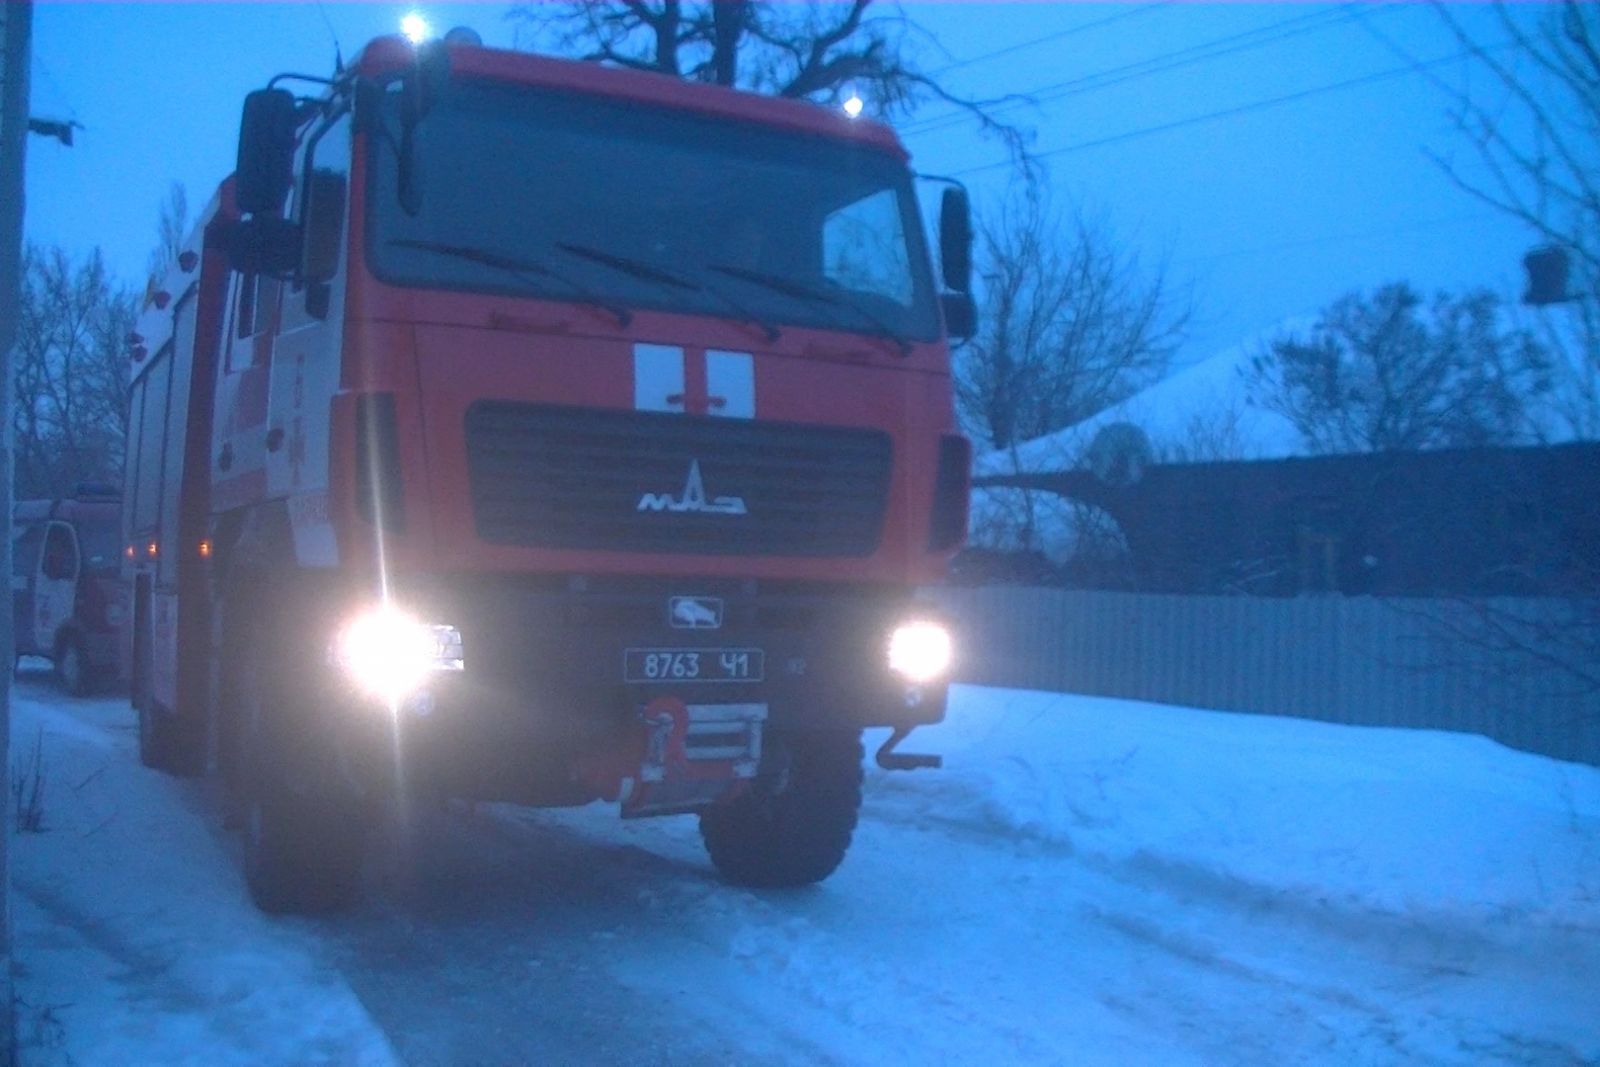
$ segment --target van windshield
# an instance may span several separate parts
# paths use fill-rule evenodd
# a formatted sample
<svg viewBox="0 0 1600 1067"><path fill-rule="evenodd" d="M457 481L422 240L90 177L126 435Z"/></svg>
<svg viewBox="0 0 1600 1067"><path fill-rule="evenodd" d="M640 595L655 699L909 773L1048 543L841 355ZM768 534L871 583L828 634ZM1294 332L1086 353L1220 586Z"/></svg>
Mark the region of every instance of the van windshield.
<svg viewBox="0 0 1600 1067"><path fill-rule="evenodd" d="M451 85L414 129L408 188L402 198L398 93L387 93L382 122L387 134L371 137L368 250L376 274L393 284L504 292L723 316L748 314L772 322L932 340L939 330L931 275L908 171L902 160L880 149L630 102L463 80Z"/></svg>

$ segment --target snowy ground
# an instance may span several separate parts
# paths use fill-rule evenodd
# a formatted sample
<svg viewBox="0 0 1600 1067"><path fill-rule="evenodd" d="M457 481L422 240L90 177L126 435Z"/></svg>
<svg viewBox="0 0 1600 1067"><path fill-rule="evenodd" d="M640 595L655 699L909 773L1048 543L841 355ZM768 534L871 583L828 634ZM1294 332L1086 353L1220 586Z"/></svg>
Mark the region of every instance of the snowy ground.
<svg viewBox="0 0 1600 1067"><path fill-rule="evenodd" d="M605 807L557 813L505 808L439 813L377 851L370 902L338 920L266 920L250 908L206 790L140 769L125 704L59 698L42 679L24 678L14 708L13 761L21 769L43 737L43 831L13 838L16 939L25 1063L639 1063L1600 1063L1600 771L1512 752L1475 737L1355 728L1016 691L959 689L946 726L919 733L916 746L945 752L946 771L891 775L871 770L862 826L846 866L818 890L762 895L719 885L703 857L691 819L622 823Z"/></svg>

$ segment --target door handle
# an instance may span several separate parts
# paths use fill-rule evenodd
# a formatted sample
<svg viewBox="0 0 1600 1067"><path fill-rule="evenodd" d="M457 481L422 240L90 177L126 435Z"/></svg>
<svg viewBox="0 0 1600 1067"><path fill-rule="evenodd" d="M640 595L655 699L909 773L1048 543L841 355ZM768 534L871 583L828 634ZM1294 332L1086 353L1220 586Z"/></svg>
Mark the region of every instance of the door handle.
<svg viewBox="0 0 1600 1067"><path fill-rule="evenodd" d="M224 445L218 457L217 464L219 469L223 471L229 471L233 463L234 453L230 443Z"/></svg>
<svg viewBox="0 0 1600 1067"><path fill-rule="evenodd" d="M279 427L275 427L270 430L266 437L266 447L269 452L275 452L280 449L284 441L285 433L283 429Z"/></svg>

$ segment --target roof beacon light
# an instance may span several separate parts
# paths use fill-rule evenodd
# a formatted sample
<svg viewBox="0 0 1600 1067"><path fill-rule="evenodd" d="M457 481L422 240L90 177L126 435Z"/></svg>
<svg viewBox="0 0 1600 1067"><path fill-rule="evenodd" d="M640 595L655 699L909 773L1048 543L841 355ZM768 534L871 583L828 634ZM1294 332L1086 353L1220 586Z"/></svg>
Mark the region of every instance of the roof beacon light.
<svg viewBox="0 0 1600 1067"><path fill-rule="evenodd" d="M864 108L864 102L859 93L851 88L849 96L842 102L842 107L846 115L852 119L859 118Z"/></svg>
<svg viewBox="0 0 1600 1067"><path fill-rule="evenodd" d="M410 12L401 19L401 31L413 45L419 45L428 39L431 35L431 28L425 18L417 12Z"/></svg>

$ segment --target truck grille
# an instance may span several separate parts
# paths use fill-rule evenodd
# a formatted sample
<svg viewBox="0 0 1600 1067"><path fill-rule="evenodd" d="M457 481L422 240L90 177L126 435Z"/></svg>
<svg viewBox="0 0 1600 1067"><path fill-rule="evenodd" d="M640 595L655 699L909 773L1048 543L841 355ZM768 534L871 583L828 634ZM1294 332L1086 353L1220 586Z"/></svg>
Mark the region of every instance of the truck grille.
<svg viewBox="0 0 1600 1067"><path fill-rule="evenodd" d="M465 421L470 486L477 532L485 541L548 547L663 553L817 556L867 556L876 550L881 534L891 468L891 439L882 431L645 412L610 411L483 401L469 408Z"/></svg>

